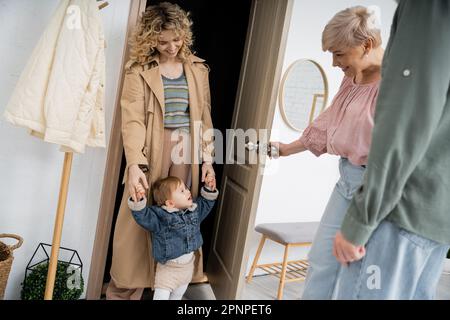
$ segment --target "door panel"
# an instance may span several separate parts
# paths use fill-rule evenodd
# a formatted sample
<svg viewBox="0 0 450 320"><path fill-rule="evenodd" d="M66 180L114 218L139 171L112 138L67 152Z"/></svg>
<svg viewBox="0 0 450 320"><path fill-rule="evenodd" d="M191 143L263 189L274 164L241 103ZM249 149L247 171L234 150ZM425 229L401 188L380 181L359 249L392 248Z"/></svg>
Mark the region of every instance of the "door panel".
<svg viewBox="0 0 450 320"><path fill-rule="evenodd" d="M260 162L258 157L254 151L245 151L245 157L239 158L237 154L227 155L227 159L234 159L235 163L231 164L225 164L217 213L207 270L209 280L217 299L238 299L240 295L244 281L244 275L248 258L248 243L254 224L255 215L262 181L262 175L264 168L264 161ZM287 34L292 8L292 0L253 0L240 79L231 129L241 129L245 131L249 129L270 129L272 124L281 72ZM247 137L248 141L255 143L264 137L254 134ZM230 149L227 145L227 150L235 150L234 142ZM227 136L227 144L231 143L232 139Z"/></svg>
<svg viewBox="0 0 450 320"><path fill-rule="evenodd" d="M221 263L230 277L236 276L233 272L236 257L235 255L238 243L235 241L229 241L232 239L237 239L239 232L239 226L234 225L235 221L239 221L245 202L245 191L236 183L232 181L229 177L225 177L224 192L227 193L227 198L229 201L222 203L221 211L229 213L226 215L221 215L218 223L225 232L217 233L215 250Z"/></svg>

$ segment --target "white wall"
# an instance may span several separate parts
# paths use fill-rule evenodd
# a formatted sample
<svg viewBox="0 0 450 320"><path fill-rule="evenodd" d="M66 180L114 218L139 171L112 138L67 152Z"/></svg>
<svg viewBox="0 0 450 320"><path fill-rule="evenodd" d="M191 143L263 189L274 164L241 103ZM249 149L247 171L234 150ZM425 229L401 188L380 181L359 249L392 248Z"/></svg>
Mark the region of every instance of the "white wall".
<svg viewBox="0 0 450 320"><path fill-rule="evenodd" d="M25 129L12 126L2 118L0 122L0 233L16 233L24 238L24 245L14 252L15 259L12 268L6 292L5 299L16 299L20 297L21 284L26 266L38 244L42 242L51 244L64 154L58 151L58 147L28 135ZM61 246L77 250L83 263L83 275L86 287L89 271L105 166L107 150L99 148L87 148L84 155L74 155ZM58 0L0 0L0 59L2 66L0 77L0 115L3 113L11 93L32 51L58 4ZM101 11L106 39L106 135L108 144L119 75L128 17L130 0L109 0L109 6Z"/></svg>
<svg viewBox="0 0 450 320"><path fill-rule="evenodd" d="M255 224L273 222L297 222L316 221L320 220L330 195L339 177L338 164L338 157L326 154L317 158L309 151L287 157L268 161L268 166L264 175ZM339 11L355 5L378 5L381 11L383 48L386 46L393 15L397 4L394 0L314 0L295 0L292 15L283 67L283 74L290 65L297 59L311 59L319 63L323 68L327 76L329 87L329 104L338 90L343 74L340 68L332 68L332 55L328 52L322 52L321 37L323 29L330 19ZM292 130L284 122L277 105L272 127L271 141L291 142L299 137L301 133ZM250 256L250 264L256 250L256 243L259 239L259 235L255 233ZM260 262L267 261L263 251ZM282 257L282 251L276 251L275 256Z"/></svg>

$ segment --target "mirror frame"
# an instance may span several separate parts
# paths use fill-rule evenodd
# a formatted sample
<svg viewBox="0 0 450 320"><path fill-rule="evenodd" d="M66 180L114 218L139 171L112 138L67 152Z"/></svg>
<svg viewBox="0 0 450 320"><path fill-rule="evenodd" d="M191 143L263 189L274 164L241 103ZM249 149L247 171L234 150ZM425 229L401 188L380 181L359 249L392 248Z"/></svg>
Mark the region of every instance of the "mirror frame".
<svg viewBox="0 0 450 320"><path fill-rule="evenodd" d="M283 119L290 128L296 131L301 132L307 128L300 129L295 127L289 120L285 112L284 95L285 89L285 83L288 77L296 65L302 62L311 62L317 67L321 74L324 85L324 102L319 114L323 112L327 106L328 98L328 80L324 71L320 64L313 60L309 59L298 59L291 63L284 74L280 84L279 99L279 105L281 113ZM308 126L314 119L312 117L315 112L310 112L310 118L308 122Z"/></svg>

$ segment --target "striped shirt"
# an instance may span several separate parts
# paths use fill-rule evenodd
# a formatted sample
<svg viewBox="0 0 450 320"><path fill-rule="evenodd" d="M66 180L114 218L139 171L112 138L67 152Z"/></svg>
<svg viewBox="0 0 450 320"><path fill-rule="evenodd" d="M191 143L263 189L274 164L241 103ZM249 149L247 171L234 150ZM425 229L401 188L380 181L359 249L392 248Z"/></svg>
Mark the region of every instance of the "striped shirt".
<svg viewBox="0 0 450 320"><path fill-rule="evenodd" d="M165 107L164 124L164 128L178 128L189 131L190 120L189 105L189 94L187 81L184 72L178 79L172 79L162 76L164 88Z"/></svg>

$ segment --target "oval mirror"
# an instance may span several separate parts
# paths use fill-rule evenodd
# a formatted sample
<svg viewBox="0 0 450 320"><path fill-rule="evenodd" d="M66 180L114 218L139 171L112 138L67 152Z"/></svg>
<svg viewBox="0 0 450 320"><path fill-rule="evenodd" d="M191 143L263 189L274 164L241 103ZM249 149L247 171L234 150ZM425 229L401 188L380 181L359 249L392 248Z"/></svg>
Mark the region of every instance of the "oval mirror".
<svg viewBox="0 0 450 320"><path fill-rule="evenodd" d="M286 71L282 79L280 90L279 101L281 113L288 126L297 131L303 131L325 108L328 96L328 85L325 73L320 65L314 61L306 59L301 59L292 63Z"/></svg>

